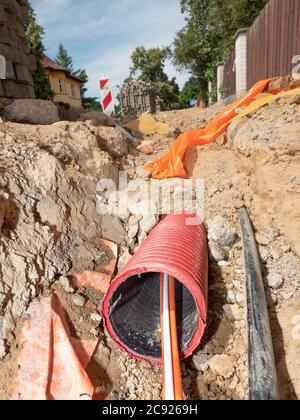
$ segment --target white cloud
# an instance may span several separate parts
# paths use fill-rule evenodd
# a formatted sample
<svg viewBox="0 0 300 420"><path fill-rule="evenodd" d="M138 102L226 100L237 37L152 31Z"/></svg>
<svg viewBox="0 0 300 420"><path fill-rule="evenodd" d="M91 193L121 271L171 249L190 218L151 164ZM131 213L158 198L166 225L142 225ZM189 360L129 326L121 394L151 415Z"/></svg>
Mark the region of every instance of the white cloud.
<svg viewBox="0 0 300 420"><path fill-rule="evenodd" d="M58 43L62 42L73 57L75 67L86 68L89 76L88 93L94 96L98 96L98 78L104 75L111 78L114 85L122 83L129 73L130 61L130 55L136 46L143 45L147 48L171 44L175 34L184 24L184 18L180 12L179 0L46 0L32 0L32 4L36 11L40 22L45 28L46 32L45 39L48 53L52 56L56 55ZM166 69L170 76L177 76L178 81L182 86L188 75L178 74L169 62Z"/></svg>

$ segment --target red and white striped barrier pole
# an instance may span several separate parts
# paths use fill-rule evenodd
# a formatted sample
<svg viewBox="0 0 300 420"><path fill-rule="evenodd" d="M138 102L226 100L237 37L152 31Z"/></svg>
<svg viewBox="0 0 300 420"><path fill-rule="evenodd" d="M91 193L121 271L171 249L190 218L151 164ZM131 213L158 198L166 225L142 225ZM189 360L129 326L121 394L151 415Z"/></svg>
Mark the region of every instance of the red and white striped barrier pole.
<svg viewBox="0 0 300 420"><path fill-rule="evenodd" d="M115 111L114 102L111 87L110 89L109 79L104 78L100 80L100 91L101 103L103 111L106 115L110 116L114 115Z"/></svg>

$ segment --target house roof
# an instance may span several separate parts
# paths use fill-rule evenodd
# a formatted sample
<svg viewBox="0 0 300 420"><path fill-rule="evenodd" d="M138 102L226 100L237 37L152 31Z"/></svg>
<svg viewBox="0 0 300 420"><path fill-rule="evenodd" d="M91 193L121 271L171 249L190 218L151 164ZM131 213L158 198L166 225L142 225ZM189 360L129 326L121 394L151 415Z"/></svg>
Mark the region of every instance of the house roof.
<svg viewBox="0 0 300 420"><path fill-rule="evenodd" d="M61 71L67 74L68 76L69 77L81 83L82 83L82 80L76 76L71 73L66 69L62 66L58 64L45 55L41 61L42 64L45 69L60 71Z"/></svg>

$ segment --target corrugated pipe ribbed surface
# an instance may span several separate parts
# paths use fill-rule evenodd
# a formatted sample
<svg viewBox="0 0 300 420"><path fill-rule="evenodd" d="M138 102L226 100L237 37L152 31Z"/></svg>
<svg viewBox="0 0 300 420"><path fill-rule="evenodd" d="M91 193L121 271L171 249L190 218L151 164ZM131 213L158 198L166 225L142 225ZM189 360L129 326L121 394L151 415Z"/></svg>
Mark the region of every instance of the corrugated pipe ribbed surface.
<svg viewBox="0 0 300 420"><path fill-rule="evenodd" d="M207 315L208 265L207 232L203 223L189 223L195 221L190 214L168 216L157 225L133 257L112 283L103 303L102 312L104 323L112 339L124 350L137 359L148 360L154 364L161 364L160 317L160 273L166 273L176 278L176 302L177 326L181 358L189 357L199 345L204 332Z"/></svg>

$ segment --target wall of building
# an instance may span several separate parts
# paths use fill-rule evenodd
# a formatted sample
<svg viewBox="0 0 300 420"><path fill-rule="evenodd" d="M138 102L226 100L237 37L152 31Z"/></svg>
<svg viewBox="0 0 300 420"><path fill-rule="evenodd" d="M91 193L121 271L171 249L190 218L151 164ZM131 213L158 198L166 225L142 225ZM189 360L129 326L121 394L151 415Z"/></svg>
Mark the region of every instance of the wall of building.
<svg viewBox="0 0 300 420"><path fill-rule="evenodd" d="M80 89L80 83L75 79L68 77L66 73L64 72L53 70L46 70L49 77L52 89L55 93L54 102L61 102L66 103L73 107L81 107L82 103ZM60 86L63 85L64 92L61 92Z"/></svg>
<svg viewBox="0 0 300 420"><path fill-rule="evenodd" d="M28 4L27 0L0 0L0 92L0 100L4 98L35 98L33 83L32 74L36 67L35 57L31 55L25 35L25 24L28 19Z"/></svg>

